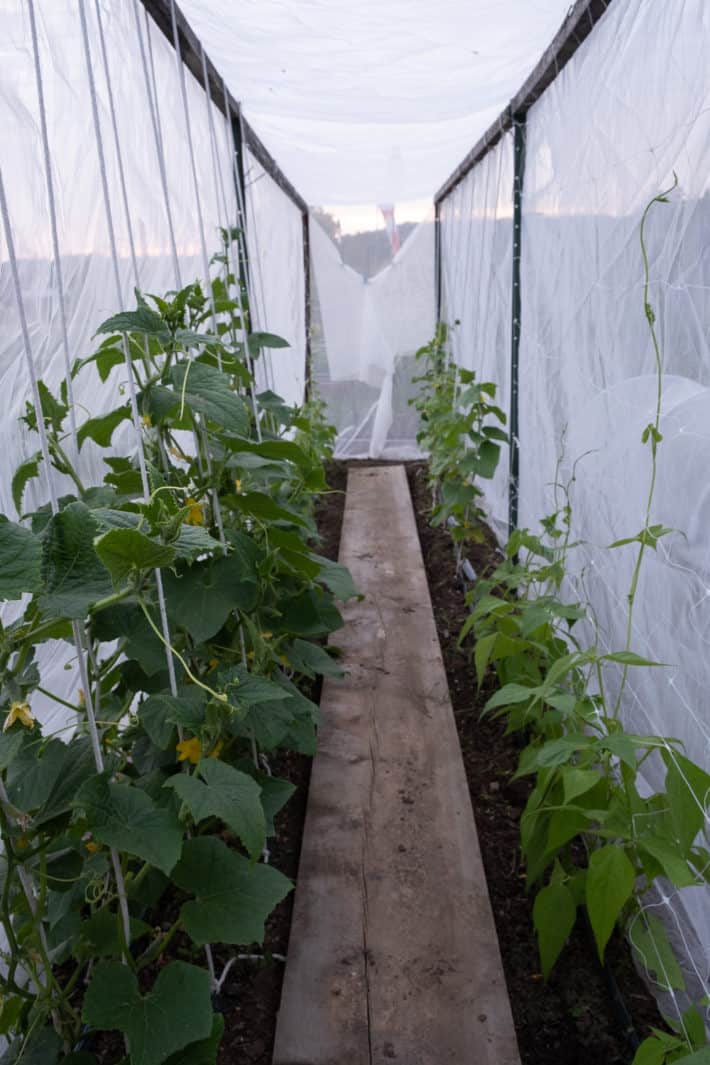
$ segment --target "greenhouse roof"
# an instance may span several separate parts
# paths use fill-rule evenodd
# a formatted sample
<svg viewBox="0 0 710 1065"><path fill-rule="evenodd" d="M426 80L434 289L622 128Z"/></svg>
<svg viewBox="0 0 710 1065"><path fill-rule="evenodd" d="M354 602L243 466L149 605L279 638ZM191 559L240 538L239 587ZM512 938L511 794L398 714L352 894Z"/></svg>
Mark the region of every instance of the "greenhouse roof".
<svg viewBox="0 0 710 1065"><path fill-rule="evenodd" d="M428 199L510 100L545 51L569 8L569 0L402 0L290 0L242 0L238 5L219 0L183 0L182 8L249 120L303 196L312 204L383 203Z"/></svg>

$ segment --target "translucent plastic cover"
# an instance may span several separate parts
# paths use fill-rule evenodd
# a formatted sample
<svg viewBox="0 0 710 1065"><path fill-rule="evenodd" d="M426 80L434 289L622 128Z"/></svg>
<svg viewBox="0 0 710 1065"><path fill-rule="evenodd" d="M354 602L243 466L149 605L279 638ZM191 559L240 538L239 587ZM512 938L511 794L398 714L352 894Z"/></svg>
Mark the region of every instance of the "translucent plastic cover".
<svg viewBox="0 0 710 1065"><path fill-rule="evenodd" d="M118 282L114 268L80 18L76 0L35 0L39 65L46 105L48 145L56 210L69 362L96 351L95 329L112 313L134 304L133 287L160 294L204 276L201 227L209 254L219 248L218 227L236 222L232 154L223 117L214 107L208 120L207 99L201 85L185 70L188 111L202 216L200 227L192 178L186 122L174 49L133 0L100 4L106 64L94 4L85 4L91 68L95 87L112 224L116 241ZM38 374L55 394L66 372L57 266L54 257L34 55L28 7L13 0L0 0L3 34L0 43L0 158L33 360ZM19 420L31 395L26 355L4 233L0 225L0 390L4 399L0 421L0 513L17 518L9 487L15 468L37 450L37 441ZM125 381L125 368L115 367L104 385L93 367L87 367L74 380L74 408L77 424L113 408ZM41 652L57 668L49 670L50 687L64 698L76 696L76 673L62 668L69 653L66 643L57 642ZM101 483L105 469L98 447L88 439L75 459L80 475L87 485ZM59 728L70 712L37 696L36 709L43 720ZM41 478L28 483L24 503L25 511L48 501L46 482ZM134 447L133 430L127 424L113 436L117 450ZM58 494L73 490L71 481L56 474ZM107 69L114 101L115 134L108 90ZM164 164L167 187L159 179Z"/></svg>
<svg viewBox="0 0 710 1065"><path fill-rule="evenodd" d="M512 204L513 180L513 133L508 133L458 185L440 207L440 223L442 266L442 318L449 325L451 350L457 364L475 372L479 381L488 381L497 384L496 403L507 413L510 405L512 258L513 237ZM504 444L494 479L480 483L491 522L501 542L508 538L509 447Z"/></svg>
<svg viewBox="0 0 710 1065"><path fill-rule="evenodd" d="M398 202L431 196L516 92L549 43L569 8L569 0L443 0L435 5L426 0L306 0L288 4L278 0L243 0L237 5L218 0L183 0L183 9L253 125L303 196L312 204Z"/></svg>
<svg viewBox="0 0 710 1065"><path fill-rule="evenodd" d="M431 338L435 329L434 230L433 220L418 225L391 261L391 264L369 279L344 264L337 248L314 218L310 225L314 297L313 306L314 365L319 388L329 405L329 414L338 429L337 455L344 457L378 457L407 458L419 455L416 443L417 418L408 401L414 395L415 352Z"/></svg>
<svg viewBox="0 0 710 1065"><path fill-rule="evenodd" d="M247 150L245 156L246 222L252 305L253 325L259 330L277 335L288 343L289 348L266 348L263 353L260 380L263 385L272 389L290 403L299 404L303 401L306 371L305 275L302 213Z"/></svg>
<svg viewBox="0 0 710 1065"><path fill-rule="evenodd" d="M641 435L655 415L656 361L644 304L642 251L638 234L643 210L653 196L679 182L668 203L655 205L648 219L646 240L650 269L649 301L655 313L662 355L663 391L657 486L649 521L672 528L645 557L633 616L632 647L639 654L669 666L632 670L621 710L630 732L680 738L690 759L710 769L710 727L707 710L708 635L710 631L710 491L707 474L710 463L710 146L707 117L710 106L710 13L704 0L652 5L640 0L613 3L588 40L528 115L522 244L522 342L520 354L520 523L532 526L555 508L553 481L564 483L572 476L573 539L582 541L573 555L570 595L590 599L599 628L587 635L605 651L623 648L634 553L631 547L607 550L608 545L642 530L651 473L649 447ZM667 897L648 901L667 921L684 956L694 1002L706 994L710 957L710 891L705 887L676 892L667 884ZM650 787L662 783L660 760L643 766Z"/></svg>

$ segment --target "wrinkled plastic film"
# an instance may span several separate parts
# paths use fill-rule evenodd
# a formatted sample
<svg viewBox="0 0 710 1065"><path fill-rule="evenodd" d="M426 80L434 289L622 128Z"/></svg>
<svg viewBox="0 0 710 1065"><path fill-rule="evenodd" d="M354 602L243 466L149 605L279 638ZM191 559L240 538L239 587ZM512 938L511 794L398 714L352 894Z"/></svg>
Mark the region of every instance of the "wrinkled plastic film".
<svg viewBox="0 0 710 1065"><path fill-rule="evenodd" d="M434 225L431 217L414 229L390 263L373 277L366 277L344 263L337 247L313 216L310 221L312 281L312 341L314 369L318 387L328 404L328 414L338 430L336 456L345 458L382 457L403 459L421 457L416 441L417 416L408 403L417 391L412 379L418 374L415 352L430 340L435 329Z"/></svg>
<svg viewBox="0 0 710 1065"><path fill-rule="evenodd" d="M656 396L655 360L645 312L639 226L647 202L678 179L670 204L653 206L646 232L651 278L650 295L663 356L663 410L657 484L650 522L676 529L645 554L633 617L632 650L668 667L631 669L621 714L627 731L679 738L690 759L710 769L710 726L707 715L707 668L710 625L710 489L707 476L710 456L710 144L708 140L710 17L702 0L667 6L629 0L613 4L591 35L528 115L522 244L522 337L520 355L520 522L531 527L558 507L562 496L553 484L571 479L572 541L579 541L570 558L569 597L590 601L598 626L584 635L604 651L623 649L634 546L608 551L608 545L642 529L650 475L650 448L641 441L643 429L654 419ZM707 993L710 968L710 889L704 886L677 892L669 885L647 904L667 927L686 976L689 993L696 1003ZM664 771L659 757L645 762L642 773L650 790L662 787ZM670 994L662 1004L673 1017L685 1006L684 996ZM621 673L609 679L609 699L614 702ZM593 102L593 122L585 119Z"/></svg>
<svg viewBox="0 0 710 1065"><path fill-rule="evenodd" d="M440 222L442 269L442 320L448 324L452 354L458 366L475 371L478 382L494 382L497 386L496 404L508 413L510 406L511 330L512 315L513 179L513 134L509 131L440 205ZM484 491L484 504L495 532L502 543L507 537L509 493L509 446L503 443L494 479L480 481L479 487Z"/></svg>
<svg viewBox="0 0 710 1065"><path fill-rule="evenodd" d="M272 388L289 403L302 404L304 396L306 363L305 279L303 245L302 212L266 172L249 150L245 149L246 236L250 275L251 311L253 328L279 336L288 342L289 348L265 348L256 364L257 380L260 386Z"/></svg>

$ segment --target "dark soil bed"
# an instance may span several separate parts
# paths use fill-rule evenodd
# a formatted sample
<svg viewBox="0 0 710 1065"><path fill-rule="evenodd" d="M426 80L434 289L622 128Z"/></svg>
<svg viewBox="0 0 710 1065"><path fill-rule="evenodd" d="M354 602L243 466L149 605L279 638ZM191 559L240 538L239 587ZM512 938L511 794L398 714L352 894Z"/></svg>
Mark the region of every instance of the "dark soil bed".
<svg viewBox="0 0 710 1065"><path fill-rule="evenodd" d="M477 693L475 672L468 653L457 648L457 637L467 613L463 590L457 582L451 538L444 529L429 526L430 495L424 463L408 464L409 481L453 707L456 718L523 1065L629 1065L635 1050L619 1009L613 1003L607 975L602 971L585 928L579 922L547 985L541 976L532 919L532 898L526 892L519 852L519 821L531 786L527 780L511 781L520 753L515 738L504 736L502 723L480 719L480 710L490 692ZM608 947L609 969L630 1012L637 1035L645 1038L651 1025L661 1023L655 1004L636 972L624 941L619 937ZM496 563L496 549L492 534L488 542L469 551L470 562L479 575Z"/></svg>

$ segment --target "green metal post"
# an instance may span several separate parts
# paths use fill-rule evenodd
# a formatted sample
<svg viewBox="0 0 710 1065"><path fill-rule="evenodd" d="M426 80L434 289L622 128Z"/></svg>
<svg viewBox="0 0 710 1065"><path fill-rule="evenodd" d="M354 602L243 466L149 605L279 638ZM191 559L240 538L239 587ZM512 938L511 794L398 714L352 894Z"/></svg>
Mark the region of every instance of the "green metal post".
<svg viewBox="0 0 710 1065"><path fill-rule="evenodd" d="M510 412L509 421L510 447L509 488L509 535L517 528L519 500L519 357L522 307L521 298L521 276L520 265L521 259L522 213L525 159L525 115L514 117L513 245L512 272L512 329Z"/></svg>

